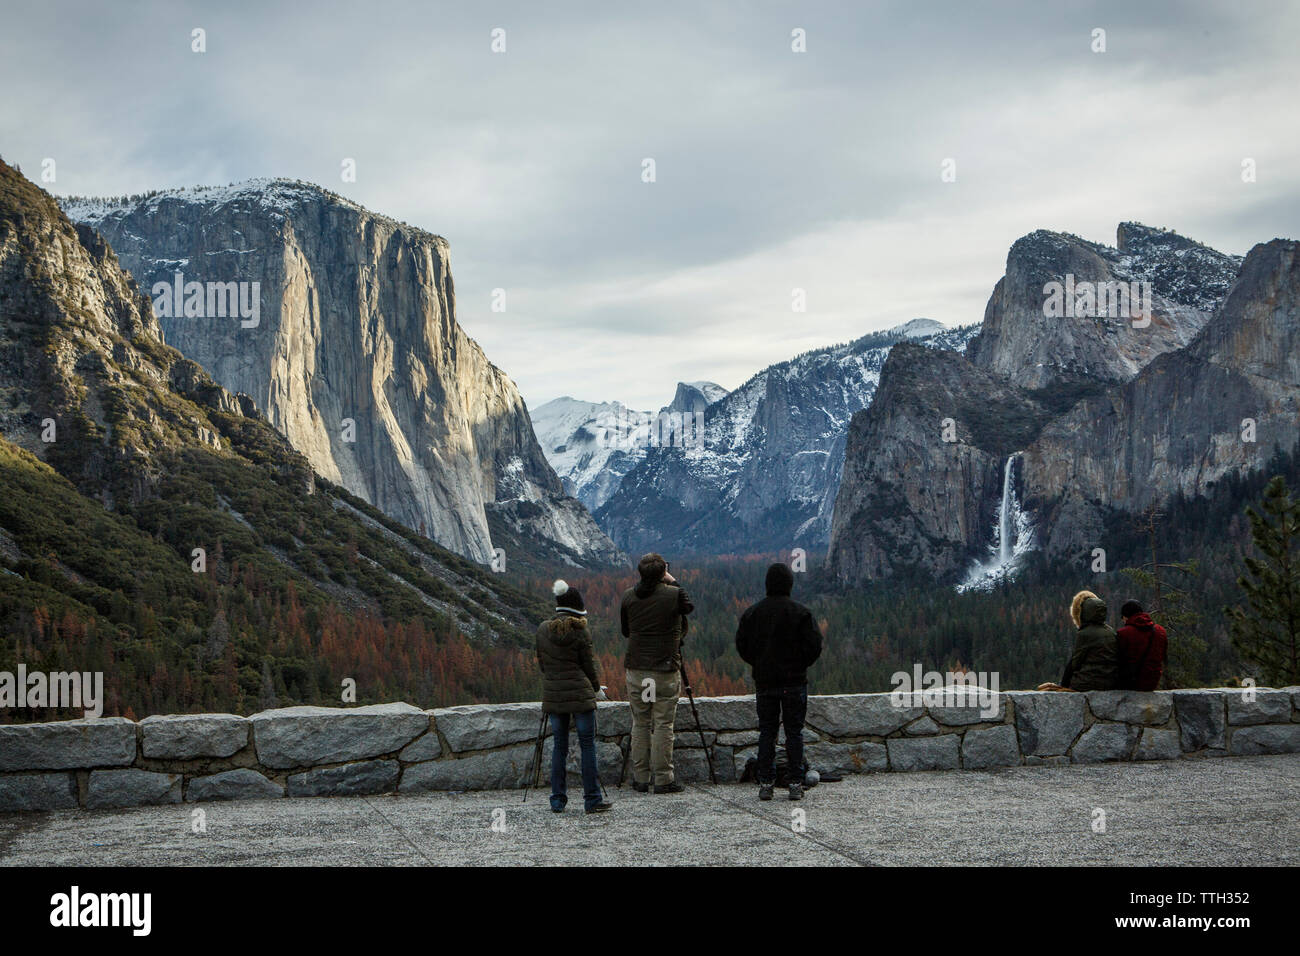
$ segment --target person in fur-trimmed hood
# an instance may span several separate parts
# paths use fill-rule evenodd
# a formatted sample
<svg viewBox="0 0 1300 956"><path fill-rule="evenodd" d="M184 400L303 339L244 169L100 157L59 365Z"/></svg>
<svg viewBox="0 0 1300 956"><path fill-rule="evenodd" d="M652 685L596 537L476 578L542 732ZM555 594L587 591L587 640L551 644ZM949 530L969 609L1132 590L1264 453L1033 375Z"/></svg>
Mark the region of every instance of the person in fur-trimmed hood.
<svg viewBox="0 0 1300 956"><path fill-rule="evenodd" d="M567 765L570 723L574 724L578 733L584 791L584 805L587 813L605 812L613 805L603 799L597 774L595 741L596 727L596 701L604 697L596 667L585 607L579 591L562 580L556 580L552 588L555 599L555 616L539 626L536 642L536 655L543 677L543 712L547 714L554 739L551 770L551 809L561 813L567 805Z"/></svg>
<svg viewBox="0 0 1300 956"><path fill-rule="evenodd" d="M1107 605L1093 592L1085 590L1075 594L1070 604L1070 617L1077 630L1071 655L1060 684L1047 683L1039 685L1038 690L1061 690L1086 691L1115 689L1118 682L1118 641L1116 633L1107 623Z"/></svg>

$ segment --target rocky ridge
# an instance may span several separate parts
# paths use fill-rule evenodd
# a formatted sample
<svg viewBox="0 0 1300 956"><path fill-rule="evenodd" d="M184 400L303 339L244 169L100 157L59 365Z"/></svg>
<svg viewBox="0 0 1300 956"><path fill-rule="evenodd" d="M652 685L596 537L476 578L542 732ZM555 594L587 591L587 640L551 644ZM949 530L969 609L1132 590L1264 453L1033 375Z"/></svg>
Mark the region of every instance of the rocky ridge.
<svg viewBox="0 0 1300 956"><path fill-rule="evenodd" d="M687 446L650 449L644 460L622 478L617 490L596 513L597 520L620 546L630 551L661 549L679 553L749 553L802 547L815 550L825 545L843 460L846 435L852 415L871 404L889 350L902 341L936 349L962 350L974 328L949 329L929 320L915 320L897 328L867 335L848 344L815 350L762 370L734 391L704 407L704 440Z"/></svg>
<svg viewBox="0 0 1300 956"><path fill-rule="evenodd" d="M1297 442L1297 368L1289 356L1300 314L1296 304L1295 242L1278 240L1255 247L1243 262L1169 232L1124 222L1115 250L1056 233L1036 232L1015 243L986 311L985 322L964 355L941 364L918 350L897 349L883 375L879 396L850 429L845 472L834 514L828 564L841 581L856 582L905 573L956 581L986 554L997 527L1004 475L1009 473L1038 547L1054 558L1077 559L1097 545L1108 515L1139 510L1177 494L1200 495L1228 472L1262 468L1275 446L1288 450ZM1152 283L1152 323L1140 328L1126 317L1045 317L1043 286L1069 272L1086 281L1140 280ZM1242 440L1247 419L1258 427L1257 442ZM941 427L950 419L956 440Z"/></svg>

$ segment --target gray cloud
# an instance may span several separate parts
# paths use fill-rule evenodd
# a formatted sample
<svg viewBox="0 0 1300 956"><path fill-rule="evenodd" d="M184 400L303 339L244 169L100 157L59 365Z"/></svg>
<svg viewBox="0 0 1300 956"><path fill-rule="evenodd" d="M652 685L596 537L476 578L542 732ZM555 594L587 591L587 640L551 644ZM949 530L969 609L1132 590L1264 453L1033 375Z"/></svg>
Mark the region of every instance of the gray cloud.
<svg viewBox="0 0 1300 956"><path fill-rule="evenodd" d="M1211 3L973 4L656 4L651 7L513 4L121 5L53 3L9 15L0 46L4 155L34 173L46 155L57 159L59 193L110 194L275 175L312 180L451 240L461 320L534 405L564 393L652 408L669 399L675 381L709 378L732 388L764 364L921 315L952 323L978 321L1011 241L1037 227L1058 229L1113 243L1116 222L1134 219L1171 227L1231 253L1295 229L1300 158L1294 102L1300 71L1290 46L1300 16L1287 3L1253 3L1246 14ZM1245 186L1237 171L1247 155L1259 163L1259 182ZM490 289L508 289L509 312L490 312ZM341 158L357 158L358 182L339 182ZM790 313L793 287L807 288L809 312ZM507 29L507 53L490 53L489 30ZM193 27L207 29L208 53L189 52ZM806 29L808 53L791 53L790 30ZM940 161L956 159L958 182L940 183ZM1107 30L1107 53L1088 49L1093 27ZM656 159L658 182L640 182L642 158Z"/></svg>

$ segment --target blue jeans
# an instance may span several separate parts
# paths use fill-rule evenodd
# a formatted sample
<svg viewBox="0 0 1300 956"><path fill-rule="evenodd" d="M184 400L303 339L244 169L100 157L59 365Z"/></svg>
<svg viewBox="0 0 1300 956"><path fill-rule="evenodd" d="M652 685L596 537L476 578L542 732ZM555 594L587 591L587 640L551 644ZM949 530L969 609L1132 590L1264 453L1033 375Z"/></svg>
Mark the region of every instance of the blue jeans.
<svg viewBox="0 0 1300 956"><path fill-rule="evenodd" d="M778 729L784 723L786 739L786 750L791 779L801 783L804 765L802 732L807 708L807 685L759 691L755 696L759 727L758 760L757 772L759 783L773 783L775 779L774 762Z"/></svg>
<svg viewBox="0 0 1300 956"><path fill-rule="evenodd" d="M572 718L578 733L584 791L584 808L590 809L603 801L597 774L595 741L596 725L595 710L573 714L549 714L549 721L554 740L551 767L551 792L550 802L553 809L563 809L567 803L567 765L570 719Z"/></svg>

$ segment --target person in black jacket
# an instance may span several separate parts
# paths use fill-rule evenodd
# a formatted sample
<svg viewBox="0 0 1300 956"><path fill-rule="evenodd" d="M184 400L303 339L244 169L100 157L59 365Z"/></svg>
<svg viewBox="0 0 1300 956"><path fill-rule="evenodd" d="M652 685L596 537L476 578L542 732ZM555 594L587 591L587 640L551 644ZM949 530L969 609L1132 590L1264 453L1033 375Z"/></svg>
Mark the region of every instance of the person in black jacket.
<svg viewBox="0 0 1300 956"><path fill-rule="evenodd" d="M543 710L548 716L553 737L550 804L554 812L563 812L567 803L567 763L570 722L575 724L579 740L585 809L588 814L607 811L613 805L603 799L599 783L595 743L597 700L604 697L594 659L592 640L587 625L585 607L579 591L558 579L552 587L555 598L555 617L541 624L536 638L536 655L543 677Z"/></svg>
<svg viewBox="0 0 1300 956"><path fill-rule="evenodd" d="M759 726L758 773L761 800L771 800L775 781L774 761L778 728L784 722L788 762L791 769L804 767L802 731L807 707L807 670L820 656L823 639L810 610L790 598L795 576L783 562L770 565L766 575L766 597L746 610L741 616L736 637L736 645L741 658L752 666ZM792 773L789 794L791 800L802 799L803 783L799 773Z"/></svg>

